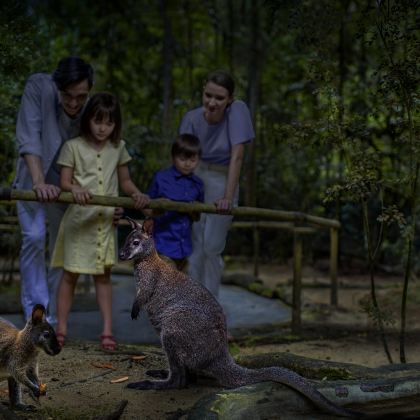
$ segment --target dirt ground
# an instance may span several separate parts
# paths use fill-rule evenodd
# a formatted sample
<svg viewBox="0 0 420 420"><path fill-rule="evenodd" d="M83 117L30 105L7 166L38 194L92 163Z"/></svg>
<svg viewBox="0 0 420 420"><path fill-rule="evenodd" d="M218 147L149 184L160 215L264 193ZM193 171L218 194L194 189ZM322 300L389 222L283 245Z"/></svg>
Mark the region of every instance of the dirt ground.
<svg viewBox="0 0 420 420"><path fill-rule="evenodd" d="M111 353L100 351L98 343L68 341L62 352L53 358L42 353L40 357L40 377L47 387L47 395L42 397L35 413L18 413L20 418L39 419L102 419L119 418L110 416L124 401L128 401L121 414L121 419L148 419L152 420L186 418L185 413L202 397L220 389L215 382L203 379L186 389L166 391L136 391L125 388L127 383L147 378L146 370L166 367L164 355L159 347L142 345L136 346L120 345L118 351ZM288 352L307 357L342 362L349 362L371 367L377 367L388 363L384 350L378 336L373 330L373 323L366 314L360 310L360 300L369 294L369 278L364 274L344 273L340 275L339 305L336 309L329 306L328 272L311 269L304 269L304 284L311 287L304 288L303 301L303 336L284 342L269 343L255 345L256 340L242 337L232 344L231 349L234 355L245 355L266 352ZM399 363L399 352L398 337L401 278L387 275L378 278L378 297L389 317L397 323L388 329L389 346L394 362ZM420 303L420 285L416 282L410 286L408 303L406 357L408 362L420 362L420 349L418 308ZM269 288L281 285L288 291L291 278L290 268L281 266L261 266L260 277ZM3 402L7 401L7 382L0 382L0 397ZM243 265L234 269L250 273L251 267ZM30 403L28 395L24 394L25 401ZM285 336L291 334L285 329Z"/></svg>

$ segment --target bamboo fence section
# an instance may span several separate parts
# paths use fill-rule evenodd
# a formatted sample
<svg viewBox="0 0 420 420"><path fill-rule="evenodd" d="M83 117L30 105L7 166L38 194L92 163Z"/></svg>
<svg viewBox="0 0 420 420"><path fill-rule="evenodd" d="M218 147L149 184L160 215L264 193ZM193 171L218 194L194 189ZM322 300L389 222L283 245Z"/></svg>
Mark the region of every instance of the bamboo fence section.
<svg viewBox="0 0 420 420"><path fill-rule="evenodd" d="M293 292L292 315L292 329L293 333L299 333L301 326L301 300L302 278L302 235L312 234L317 230L310 226L318 228L328 228L330 232L330 266L331 294L330 301L332 305L338 305L338 284L337 279L338 257L338 231L341 226L339 221L305 214L304 213L251 207L237 207L232 209L231 214L236 218L255 218L260 220L246 221L236 221L232 224L232 228L253 228L254 264L254 275L258 277L258 264L260 245L259 229L284 229L293 232ZM154 198L146 208L167 211L177 211L182 213L199 212L217 214L216 207L212 205L195 202L191 203L186 203ZM93 195L88 205L96 205L134 209L134 201L128 197L113 197L97 195ZM11 202L19 200L26 201L38 201L35 191L6 188L0 188L0 201ZM74 203L73 195L68 192L61 192L56 202L65 203ZM0 230L8 231L13 230L6 225L0 224Z"/></svg>

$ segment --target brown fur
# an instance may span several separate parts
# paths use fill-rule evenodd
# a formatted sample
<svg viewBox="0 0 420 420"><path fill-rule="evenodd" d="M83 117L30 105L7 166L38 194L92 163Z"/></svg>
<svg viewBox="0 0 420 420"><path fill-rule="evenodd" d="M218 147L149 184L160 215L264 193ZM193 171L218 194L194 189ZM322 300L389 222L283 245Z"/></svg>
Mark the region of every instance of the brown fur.
<svg viewBox="0 0 420 420"><path fill-rule="evenodd" d="M264 381L276 381L292 387L307 397L324 410L337 415L355 417L357 414L336 405L323 396L312 383L291 370L275 367L256 369L247 369L236 364L228 349L226 322L222 307L208 290L200 284L162 260L156 253L153 238L144 233L141 225L129 219L134 230L128 236L120 254L122 260L134 259L134 272L136 284L136 296L132 311L132 317L136 319L141 308L146 311L153 326L160 335L161 342L169 363L169 376L163 380L146 380L129 384L128 388L139 389L166 389L186 386L187 372L199 371L216 378L222 386L237 387Z"/></svg>
<svg viewBox="0 0 420 420"><path fill-rule="evenodd" d="M15 326L5 320L0 318L0 378L7 378L9 390L9 399L11 408L20 409L25 409L29 407L22 403L21 386L24 385L29 389L30 396L36 401L39 399L40 393L38 374L38 354L41 349L50 355L57 355L60 351L60 347L57 341L54 330L51 326L45 319L45 308L41 305L35 305L33 309L32 315L22 330L18 330Z"/></svg>

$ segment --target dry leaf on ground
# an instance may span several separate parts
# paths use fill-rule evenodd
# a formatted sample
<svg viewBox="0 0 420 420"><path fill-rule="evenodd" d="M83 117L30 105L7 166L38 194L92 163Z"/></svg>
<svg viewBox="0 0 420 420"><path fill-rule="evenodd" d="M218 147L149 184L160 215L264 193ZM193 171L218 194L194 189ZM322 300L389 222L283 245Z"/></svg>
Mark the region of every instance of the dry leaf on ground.
<svg viewBox="0 0 420 420"><path fill-rule="evenodd" d="M125 377L122 377L114 379L111 380L110 383L120 383L128 380L130 378L127 376L123 376Z"/></svg>

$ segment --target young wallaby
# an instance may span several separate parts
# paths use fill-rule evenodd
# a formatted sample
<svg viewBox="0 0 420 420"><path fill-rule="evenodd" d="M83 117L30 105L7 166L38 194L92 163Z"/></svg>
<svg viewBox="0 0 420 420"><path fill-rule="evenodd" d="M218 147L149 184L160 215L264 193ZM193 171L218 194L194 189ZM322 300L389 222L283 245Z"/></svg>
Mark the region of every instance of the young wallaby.
<svg viewBox="0 0 420 420"><path fill-rule="evenodd" d="M57 355L61 349L58 342L53 327L45 320L45 309L43 305L38 304L33 307L32 315L22 330L18 330L15 326L5 320L0 318L0 379L8 379L9 398L11 409L27 409L32 407L22 403L21 386L24 385L29 389L29 395L37 402L40 395L40 383L38 377L38 354L41 349L51 356Z"/></svg>
<svg viewBox="0 0 420 420"><path fill-rule="evenodd" d="M132 318L136 318L141 308L145 309L152 324L160 336L161 342L169 363L169 376L163 380L146 380L128 384L129 389L164 389L185 387L186 383L186 372L199 371L217 379L221 385L232 388L265 381L279 382L297 390L327 412L341 416L359 417L359 414L336 405L321 394L310 381L290 370L278 367L255 369L248 369L237 365L229 352L225 316L222 308L210 292L203 286L161 259L156 252L153 238L142 231L142 225L128 218L133 230L128 236L119 254L121 260L134 259L134 273L136 284L136 297L132 311Z"/></svg>

